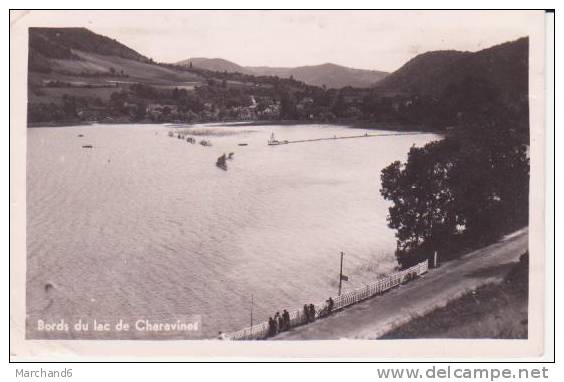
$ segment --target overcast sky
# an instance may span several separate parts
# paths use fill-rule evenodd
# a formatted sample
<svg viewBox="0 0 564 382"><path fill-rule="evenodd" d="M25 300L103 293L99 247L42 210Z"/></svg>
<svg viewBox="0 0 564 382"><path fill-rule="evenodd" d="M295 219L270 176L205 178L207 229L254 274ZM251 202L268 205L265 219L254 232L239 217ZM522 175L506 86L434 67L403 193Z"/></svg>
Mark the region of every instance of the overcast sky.
<svg viewBox="0 0 564 382"><path fill-rule="evenodd" d="M114 38L139 52L160 62L174 62L191 57L220 57L242 65L261 66L291 66L312 65L330 62L355 68L394 71L417 54L432 50L450 49L475 51L527 35L531 16L531 12L493 11L456 12L450 11L225 11L109 11L73 12L68 11L59 17L45 17L42 26L84 26L98 33Z"/></svg>

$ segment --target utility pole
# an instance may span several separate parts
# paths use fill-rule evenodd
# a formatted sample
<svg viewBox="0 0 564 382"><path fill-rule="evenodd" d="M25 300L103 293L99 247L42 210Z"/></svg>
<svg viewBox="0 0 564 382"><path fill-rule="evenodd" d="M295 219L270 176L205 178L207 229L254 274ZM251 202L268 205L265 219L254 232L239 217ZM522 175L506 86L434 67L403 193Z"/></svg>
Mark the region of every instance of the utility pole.
<svg viewBox="0 0 564 382"><path fill-rule="evenodd" d="M250 318L250 324L251 330L252 332L253 320L253 310L254 300L253 302L254 297L252 293L251 297L251 301Z"/></svg>
<svg viewBox="0 0 564 382"><path fill-rule="evenodd" d="M343 269L343 262L344 252L341 251L340 266L339 284L339 288L338 295L339 297L341 294L342 285L343 275L342 273Z"/></svg>

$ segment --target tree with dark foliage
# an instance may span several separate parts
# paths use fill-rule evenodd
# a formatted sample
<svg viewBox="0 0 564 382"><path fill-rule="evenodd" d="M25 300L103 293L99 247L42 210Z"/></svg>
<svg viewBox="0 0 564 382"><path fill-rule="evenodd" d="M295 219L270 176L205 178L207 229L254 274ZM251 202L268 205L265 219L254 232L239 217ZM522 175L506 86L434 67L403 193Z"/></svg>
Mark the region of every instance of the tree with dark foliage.
<svg viewBox="0 0 564 382"><path fill-rule="evenodd" d="M381 195L395 204L389 210L388 225L397 231L397 250L396 255L401 266L405 267L432 256L434 251L438 251L443 260L456 255L462 250L490 243L510 231L528 224L529 161L527 144L522 143L522 136L496 119L478 126L461 127L459 132L448 136L444 140L432 142L420 148L412 147L404 164L397 161L382 170L381 178L382 182ZM467 130L473 131L468 135Z"/></svg>

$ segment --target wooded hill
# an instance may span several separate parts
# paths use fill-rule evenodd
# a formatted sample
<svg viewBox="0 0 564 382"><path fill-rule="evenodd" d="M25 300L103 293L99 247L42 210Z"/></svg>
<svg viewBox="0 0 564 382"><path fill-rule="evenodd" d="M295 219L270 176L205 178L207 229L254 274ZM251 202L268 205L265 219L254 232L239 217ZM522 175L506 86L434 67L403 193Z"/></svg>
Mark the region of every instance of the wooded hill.
<svg viewBox="0 0 564 382"><path fill-rule="evenodd" d="M245 68L221 59L214 60L209 69L199 68L206 59L193 59L191 68L189 62L181 65L158 63L113 39L96 34L84 28L29 28L29 123L52 123L82 121L115 122L139 121L154 122L187 122L276 119L333 122L363 121L387 123L428 130L440 130L465 123L474 116L509 118L524 137L528 137L528 37L475 52L439 51L418 55L396 71L369 87L346 86L339 89L308 84L326 82L325 78L346 82L340 73L349 72L360 78L356 70L329 64L297 68ZM365 78L362 82L369 85L370 80Z"/></svg>

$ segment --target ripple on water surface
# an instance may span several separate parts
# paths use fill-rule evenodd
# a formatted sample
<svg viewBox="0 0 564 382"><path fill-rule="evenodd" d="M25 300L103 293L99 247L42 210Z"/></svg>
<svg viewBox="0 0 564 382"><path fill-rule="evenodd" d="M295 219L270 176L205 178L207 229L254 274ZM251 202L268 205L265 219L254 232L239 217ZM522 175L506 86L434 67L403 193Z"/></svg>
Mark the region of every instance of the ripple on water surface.
<svg viewBox="0 0 564 382"><path fill-rule="evenodd" d="M421 145L437 137L432 135L416 135L314 142L272 147L265 145L272 132L281 139L291 140L361 134L365 131L333 126L232 126L210 125L181 129L188 135L193 128L196 139L209 139L213 146L207 147L168 137L169 126L100 126L28 129L27 207L28 231L27 312L54 319L84 315L133 319L137 316L166 317L177 314L201 314L205 336L213 336L219 330L234 330L248 324L250 297L253 293L255 320L265 319L277 310L298 308L307 302L317 302L336 292L340 250L346 251L345 270L351 280L344 288L358 287L393 268L395 243L393 231L386 227L387 202L379 195L380 170L394 160L403 160L412 144ZM219 155L234 152L234 160L228 162L228 171L219 170L214 164ZM84 143L93 144L93 149L82 149Z"/></svg>

